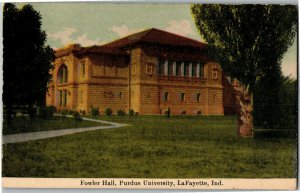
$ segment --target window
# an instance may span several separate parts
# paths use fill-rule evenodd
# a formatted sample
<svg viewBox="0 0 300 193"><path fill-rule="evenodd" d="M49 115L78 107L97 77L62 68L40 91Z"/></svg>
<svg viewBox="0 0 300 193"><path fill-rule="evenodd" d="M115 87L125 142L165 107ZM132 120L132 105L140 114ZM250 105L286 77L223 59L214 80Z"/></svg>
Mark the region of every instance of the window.
<svg viewBox="0 0 300 193"><path fill-rule="evenodd" d="M119 92L119 98L122 99L122 92Z"/></svg>
<svg viewBox="0 0 300 193"><path fill-rule="evenodd" d="M79 92L80 100L81 105L83 102L83 95L82 91Z"/></svg>
<svg viewBox="0 0 300 193"><path fill-rule="evenodd" d="M200 92L199 94L198 92L196 98L198 103L199 101L200 103L201 96Z"/></svg>
<svg viewBox="0 0 300 193"><path fill-rule="evenodd" d="M59 94L58 92L59 96L59 106L66 106L67 102L67 90L59 90Z"/></svg>
<svg viewBox="0 0 300 193"><path fill-rule="evenodd" d="M176 62L173 62L172 65L172 72L173 70L172 75L175 76L177 75L176 68Z"/></svg>
<svg viewBox="0 0 300 193"><path fill-rule="evenodd" d="M158 64L157 73L160 75L164 74L164 61L163 60L159 60Z"/></svg>
<svg viewBox="0 0 300 193"><path fill-rule="evenodd" d="M180 99L183 103L185 100L185 93L180 93Z"/></svg>
<svg viewBox="0 0 300 193"><path fill-rule="evenodd" d="M85 64L83 61L81 64L81 77L84 78L85 76Z"/></svg>
<svg viewBox="0 0 300 193"><path fill-rule="evenodd" d="M212 72L212 78L214 79L218 79L218 69L216 68L214 68Z"/></svg>
<svg viewBox="0 0 300 193"><path fill-rule="evenodd" d="M204 64L201 64L200 62L199 66L200 70L199 68L199 77L204 77Z"/></svg>
<svg viewBox="0 0 300 193"><path fill-rule="evenodd" d="M176 76L180 76L181 74L181 62L176 62Z"/></svg>
<svg viewBox="0 0 300 193"><path fill-rule="evenodd" d="M194 63L192 65L192 77L196 77L197 73L196 75L197 71L197 65L198 64Z"/></svg>
<svg viewBox="0 0 300 193"><path fill-rule="evenodd" d="M192 67L192 63L189 63L188 66L188 76L191 77L192 77L192 73L193 69Z"/></svg>
<svg viewBox="0 0 300 193"><path fill-rule="evenodd" d="M58 71L58 81L60 84L65 83L67 82L68 76L68 71L66 65L63 64L63 66L62 64Z"/></svg>
<svg viewBox="0 0 300 193"><path fill-rule="evenodd" d="M168 61L165 61L164 64L164 75L168 75Z"/></svg>
<svg viewBox="0 0 300 193"><path fill-rule="evenodd" d="M180 76L184 76L184 63L182 61L181 63L180 67L181 65L180 70L180 74L181 72Z"/></svg>
<svg viewBox="0 0 300 193"><path fill-rule="evenodd" d="M164 101L169 101L169 94L170 93L166 92L164 94Z"/></svg>
<svg viewBox="0 0 300 193"><path fill-rule="evenodd" d="M67 102L67 90L63 90L63 106L66 106Z"/></svg>
<svg viewBox="0 0 300 193"><path fill-rule="evenodd" d="M189 64L185 62L184 65L184 76L188 76L189 72Z"/></svg>
<svg viewBox="0 0 300 193"><path fill-rule="evenodd" d="M62 97L63 99L62 94L62 90L59 90L59 94L58 92L59 98L59 106L62 106Z"/></svg>
<svg viewBox="0 0 300 193"><path fill-rule="evenodd" d="M151 96L150 92L149 91L147 97L150 98Z"/></svg>
<svg viewBox="0 0 300 193"><path fill-rule="evenodd" d="M173 63L174 62L170 61L168 63L168 73L169 77L171 75L173 75Z"/></svg>

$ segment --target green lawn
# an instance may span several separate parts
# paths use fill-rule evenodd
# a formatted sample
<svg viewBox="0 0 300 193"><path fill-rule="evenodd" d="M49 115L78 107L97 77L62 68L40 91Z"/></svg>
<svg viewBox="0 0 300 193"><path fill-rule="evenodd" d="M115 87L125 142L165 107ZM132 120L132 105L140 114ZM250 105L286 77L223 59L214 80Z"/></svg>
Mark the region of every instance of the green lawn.
<svg viewBox="0 0 300 193"><path fill-rule="evenodd" d="M7 125L4 121L3 128L3 133L4 135L9 134L22 133L40 131L55 130L72 128L89 127L101 125L106 125L104 124L89 121L75 122L74 118L60 117L53 117L52 119L48 120L44 119L36 118L31 119L27 117L15 117L12 121L12 125Z"/></svg>
<svg viewBox="0 0 300 193"><path fill-rule="evenodd" d="M3 176L10 177L16 176L21 177L72 177L121 178L202 178L283 178L296 176L297 140L284 138L274 139L260 139L238 138L236 134L236 118L229 116L174 116L170 118L155 116L120 117L116 116L108 117L104 116L100 119L130 124L131 126L115 129L93 131L54 138L16 144L8 144L3 146Z"/></svg>

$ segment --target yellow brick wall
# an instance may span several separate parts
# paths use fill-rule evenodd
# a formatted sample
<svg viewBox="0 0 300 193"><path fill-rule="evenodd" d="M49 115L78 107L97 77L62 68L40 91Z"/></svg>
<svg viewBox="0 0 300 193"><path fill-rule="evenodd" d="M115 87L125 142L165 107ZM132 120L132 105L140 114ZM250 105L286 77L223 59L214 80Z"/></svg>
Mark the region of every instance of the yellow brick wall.
<svg viewBox="0 0 300 193"><path fill-rule="evenodd" d="M187 114L196 115L200 110L202 114L207 114L206 110L207 100L206 93L205 89L201 88L181 87L170 86L166 86L161 89L161 98L160 96L161 103L160 107L163 114L169 107L171 111L171 114L181 114L184 110ZM164 95L165 91L169 93L169 100L167 101L164 100ZM181 93L184 93L185 97L185 101L181 101ZM197 100L197 93L200 93L200 98L199 103Z"/></svg>
<svg viewBox="0 0 300 193"><path fill-rule="evenodd" d="M116 114L119 109L124 110L127 114L129 109L128 102L129 95L128 90L128 86L127 84L119 85L100 85L94 84L96 85L89 85L87 91L88 89L87 96L88 96L87 103L87 111L89 112L91 111L91 107L98 107L101 114L103 114L106 109L107 108L111 108L113 112L113 114Z"/></svg>
<svg viewBox="0 0 300 193"><path fill-rule="evenodd" d="M71 54L62 57L58 57L54 62L56 67L53 71L53 81L46 96L46 101L47 105L57 105L57 90L62 89L68 90L67 99L67 104L65 108L90 112L92 107L98 107L102 115L106 108L112 108L114 114L120 109L124 110L128 113L129 108L140 114L163 114L169 107L171 110L171 114L181 114L183 110L188 114L194 115L200 112L205 115L214 114L224 114L223 101L222 72L218 64L211 62L207 63L204 68L204 78L200 79L179 78L175 79L171 79L167 77L162 77L157 75L157 64L158 58L147 56L141 48L135 48L131 50L131 61L128 66L120 65L107 56L97 55L82 56L78 58ZM61 85L57 85L57 72L61 64L65 64L68 69L68 83ZM85 62L85 77L81 77L81 64ZM164 101L164 92L169 92L169 101ZM180 93L185 93L185 101L180 101ZM200 102L196 100L197 93L200 93ZM217 73L217 77L213 76Z"/></svg>
<svg viewBox="0 0 300 193"><path fill-rule="evenodd" d="M133 65L136 65L137 70L140 74L140 78L133 82L139 83L140 87L136 86L140 98L134 98L139 106L140 114L156 114L161 113L163 114L169 107L171 110L171 114L180 114L184 111L188 114L195 114L199 113L204 114L224 114L223 105L222 75L220 67L217 63L210 62L205 65L204 70L204 79L201 81L195 81L191 79L182 77L174 80L167 77L159 78L157 72L158 58L147 56L142 49L138 48L132 52ZM147 66L153 64L154 64L151 74L147 73ZM164 92L168 92L170 97L168 101L164 101ZM185 100L183 103L180 99L180 94L185 92ZM196 99L197 93L200 93L201 97L199 103ZM214 77L213 71L217 71L217 77Z"/></svg>

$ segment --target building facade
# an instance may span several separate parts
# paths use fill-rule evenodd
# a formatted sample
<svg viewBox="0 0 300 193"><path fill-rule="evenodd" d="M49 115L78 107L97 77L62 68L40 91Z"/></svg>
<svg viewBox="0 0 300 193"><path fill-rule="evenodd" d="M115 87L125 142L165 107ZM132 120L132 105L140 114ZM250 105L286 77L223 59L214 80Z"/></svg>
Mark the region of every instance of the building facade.
<svg viewBox="0 0 300 193"><path fill-rule="evenodd" d="M103 113L106 108L111 108L114 114L119 110L127 112L132 109L142 115L163 114L170 108L171 114L185 114L194 115L198 114L211 115L222 115L226 113L235 113L237 103L233 84L224 76L219 64L209 60L206 55L205 44L188 38L153 28L148 30L137 33L101 46L82 47L76 44L55 51L56 58L54 62L55 68L51 71L53 78L46 96L46 104L54 106L58 109L69 109L80 111L90 112L92 108L97 108Z"/></svg>

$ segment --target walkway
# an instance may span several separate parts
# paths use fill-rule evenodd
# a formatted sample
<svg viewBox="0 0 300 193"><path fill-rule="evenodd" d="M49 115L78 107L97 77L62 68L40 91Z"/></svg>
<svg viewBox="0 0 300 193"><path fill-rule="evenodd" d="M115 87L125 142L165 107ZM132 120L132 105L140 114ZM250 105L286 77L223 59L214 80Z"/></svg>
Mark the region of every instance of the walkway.
<svg viewBox="0 0 300 193"><path fill-rule="evenodd" d="M109 126L98 126L92 127L78 128L64 129L60 130L42 131L33 132L27 133L23 133L7 135L3 135L2 140L2 144L15 143L28 141L56 137L66 135L83 132L96 130L107 129L119 128L121 127L128 126L130 125L111 122L105 121L88 118L82 118L83 120L97 122L107 124L109 124ZM71 116L66 116L69 117L73 117Z"/></svg>

